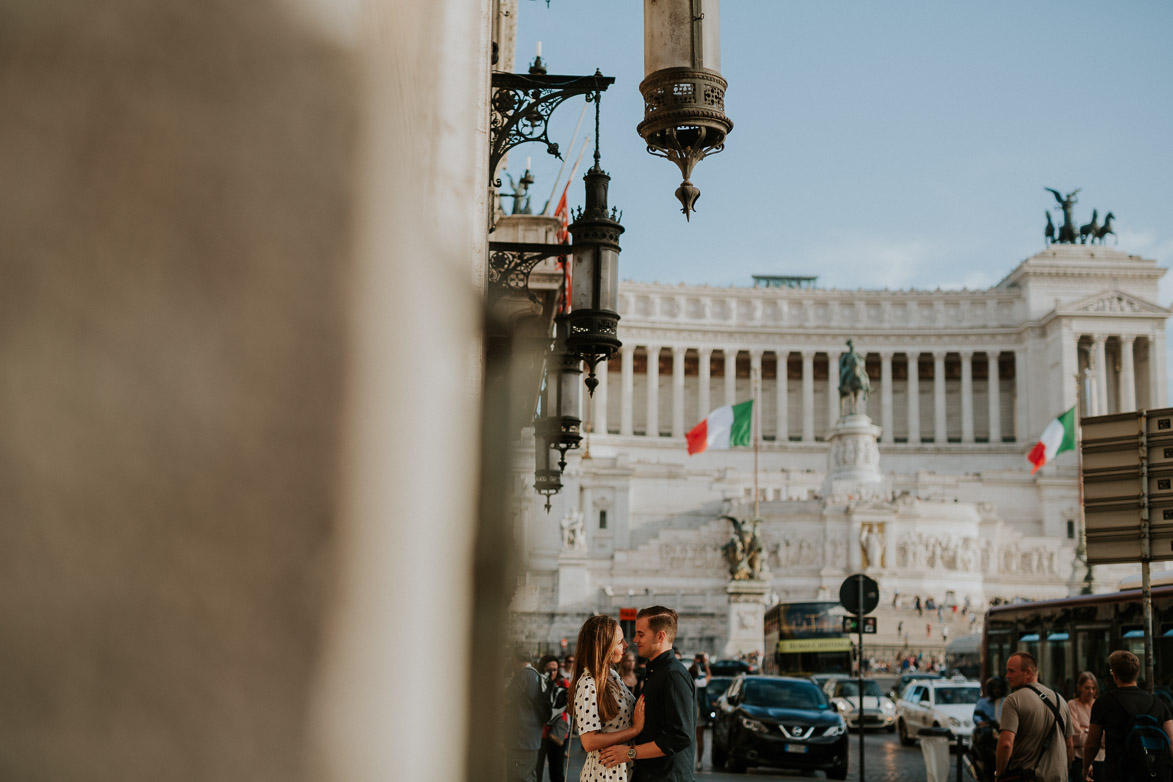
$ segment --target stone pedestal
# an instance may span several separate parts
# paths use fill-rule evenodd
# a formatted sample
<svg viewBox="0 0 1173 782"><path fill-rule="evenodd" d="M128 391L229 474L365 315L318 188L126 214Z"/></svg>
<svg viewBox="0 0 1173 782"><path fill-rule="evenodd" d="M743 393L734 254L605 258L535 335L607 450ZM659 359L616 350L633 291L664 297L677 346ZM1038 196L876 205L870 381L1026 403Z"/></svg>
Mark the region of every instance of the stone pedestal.
<svg viewBox="0 0 1173 782"><path fill-rule="evenodd" d="M823 487L823 496L829 499L863 499L881 497L887 494L884 477L880 470L878 440L882 428L873 424L868 415L852 414L841 418L832 429L828 439L829 446L827 475Z"/></svg>
<svg viewBox="0 0 1173 782"><path fill-rule="evenodd" d="M590 602L591 593L589 573L589 556L584 553L572 553L564 552L558 557L557 600L558 610L565 610L578 608Z"/></svg>
<svg viewBox="0 0 1173 782"><path fill-rule="evenodd" d="M729 604L728 634L723 653L724 657L735 657L741 653L749 653L753 651L764 652L764 626L765 596L769 588L764 581L732 581L726 588Z"/></svg>

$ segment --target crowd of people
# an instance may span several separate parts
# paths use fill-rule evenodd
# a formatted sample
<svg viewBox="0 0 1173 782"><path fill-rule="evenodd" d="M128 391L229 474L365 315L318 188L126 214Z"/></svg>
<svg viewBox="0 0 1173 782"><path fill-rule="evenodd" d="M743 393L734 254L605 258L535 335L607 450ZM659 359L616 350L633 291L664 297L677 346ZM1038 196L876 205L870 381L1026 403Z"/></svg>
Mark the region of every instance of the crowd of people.
<svg viewBox="0 0 1173 782"><path fill-rule="evenodd" d="M984 683L982 696L975 707L972 750L988 782L1169 782L1173 761L1173 719L1165 702L1136 685L1141 664L1135 654L1122 650L1111 653L1108 660L1113 689L1101 698L1097 676L1086 671L1077 678L1076 697L1066 701L1054 690L1038 681L1038 665L1031 653L1016 652L1007 659L1005 677L992 677Z"/></svg>

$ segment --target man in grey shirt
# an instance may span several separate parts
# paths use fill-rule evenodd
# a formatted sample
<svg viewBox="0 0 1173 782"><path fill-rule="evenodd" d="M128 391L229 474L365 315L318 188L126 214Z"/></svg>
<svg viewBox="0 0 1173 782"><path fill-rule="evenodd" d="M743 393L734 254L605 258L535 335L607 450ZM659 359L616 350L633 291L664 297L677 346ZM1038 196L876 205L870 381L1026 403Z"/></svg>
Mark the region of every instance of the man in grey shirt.
<svg viewBox="0 0 1173 782"><path fill-rule="evenodd" d="M1007 661L1005 680L1014 692L1005 699L1002 709L1001 727L996 754L996 779L1012 769L1034 769L1039 782L1065 782L1068 777L1070 760L1073 756L1073 730L1066 702L1054 691L1037 683L1037 664L1033 656L1025 652L1015 652ZM1057 713L1048 704L1056 707Z"/></svg>

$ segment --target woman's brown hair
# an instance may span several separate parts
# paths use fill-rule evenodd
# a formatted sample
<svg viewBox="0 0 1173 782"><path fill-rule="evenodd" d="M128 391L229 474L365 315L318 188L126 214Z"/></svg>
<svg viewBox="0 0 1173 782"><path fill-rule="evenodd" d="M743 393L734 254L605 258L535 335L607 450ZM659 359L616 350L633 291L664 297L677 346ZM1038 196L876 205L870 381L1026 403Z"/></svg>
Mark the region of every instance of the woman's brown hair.
<svg viewBox="0 0 1173 782"><path fill-rule="evenodd" d="M604 724L619 714L620 704L618 688L610 675L610 657L616 632L619 626L616 620L608 616L593 616L586 621L580 630L575 651L576 657L576 666L569 694L569 702L573 703L578 684L584 673L589 672L595 683L600 717Z"/></svg>

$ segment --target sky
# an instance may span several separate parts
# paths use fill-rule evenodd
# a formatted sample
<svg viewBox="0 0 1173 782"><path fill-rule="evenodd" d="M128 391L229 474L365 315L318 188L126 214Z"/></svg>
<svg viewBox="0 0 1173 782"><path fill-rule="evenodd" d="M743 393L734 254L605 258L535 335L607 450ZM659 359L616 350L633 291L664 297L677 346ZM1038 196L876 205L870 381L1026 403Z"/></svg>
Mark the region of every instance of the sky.
<svg viewBox="0 0 1173 782"><path fill-rule="evenodd" d="M1057 205L1046 187L1066 192L1079 188L1076 223L1090 222L1092 209L1114 212L1119 249L1171 265L1173 253L1173 2L1090 3L1077 0L950 2L795 0L726 0L720 6L722 74L727 81L726 114L735 122L724 151L699 162L691 180L702 192L691 221L687 223L673 194L681 179L675 165L647 153L635 129L642 119L643 19L641 0L533 0L519 0L516 71L525 72L540 42L550 74L590 75L596 68L617 79L600 103L602 167L612 175L610 202L623 211L622 279L747 287L753 274L817 275L820 288L977 289L993 286L1022 260L1044 248L1045 213ZM561 164L535 143L514 150L508 170L517 178L531 158L535 207L542 208ZM570 145L582 102L574 98L556 112L551 134L573 165L581 140ZM570 190L571 204L582 203L581 177L591 162L589 149ZM1173 279L1162 280L1160 304L1173 305ZM582 131L594 128L590 109Z"/></svg>

